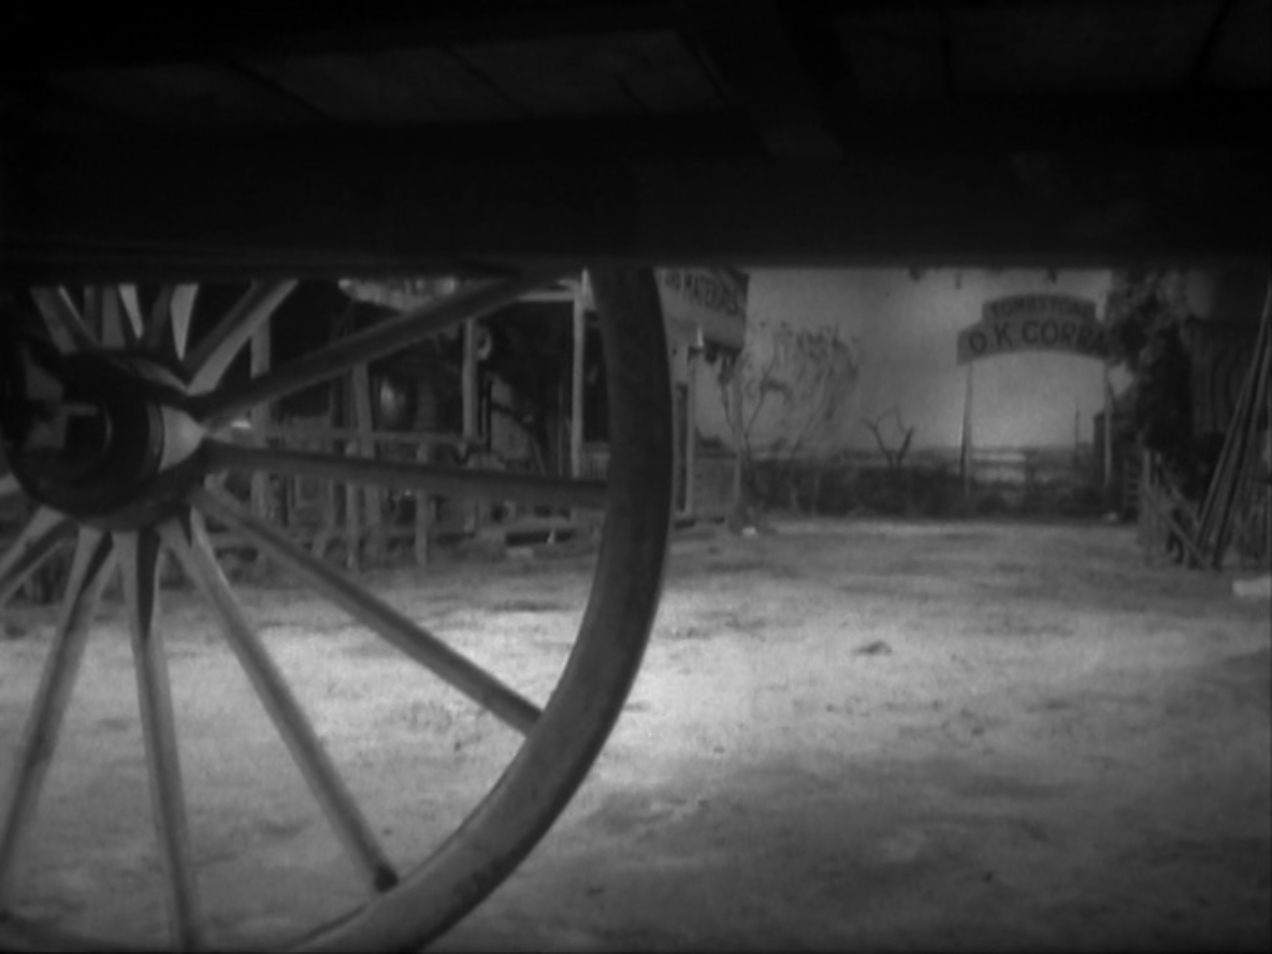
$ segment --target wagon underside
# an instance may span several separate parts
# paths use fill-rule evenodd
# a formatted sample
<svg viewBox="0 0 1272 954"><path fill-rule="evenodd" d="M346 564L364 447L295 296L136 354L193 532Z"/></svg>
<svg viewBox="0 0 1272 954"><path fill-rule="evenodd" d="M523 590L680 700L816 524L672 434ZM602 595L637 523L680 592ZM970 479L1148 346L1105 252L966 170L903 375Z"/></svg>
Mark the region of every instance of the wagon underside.
<svg viewBox="0 0 1272 954"><path fill-rule="evenodd" d="M1111 4L1089 0L799 3L743 2L584 3L563 1L366 6L355 13L195 4L166 19L130 17L114 6L64 16L46 4L10 4L3 15L3 179L0 263L8 273L191 273L503 270L513 264L606 261L760 264L1066 264L1266 258L1270 248L1267 119L1272 79L1272 17L1267 0L1172 0Z"/></svg>

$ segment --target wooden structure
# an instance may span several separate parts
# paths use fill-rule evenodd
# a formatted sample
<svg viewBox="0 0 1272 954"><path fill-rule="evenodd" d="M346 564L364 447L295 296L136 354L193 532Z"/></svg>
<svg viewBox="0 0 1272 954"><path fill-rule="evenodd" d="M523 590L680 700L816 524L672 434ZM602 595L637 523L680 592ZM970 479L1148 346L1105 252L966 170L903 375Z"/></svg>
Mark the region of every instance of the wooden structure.
<svg viewBox="0 0 1272 954"><path fill-rule="evenodd" d="M409 548L417 565L427 565L436 517L435 501L426 493L393 494L375 485L360 487L301 476L288 477L279 488L279 523L287 528L290 536L306 544L316 556L326 557L334 544L339 544L347 566L354 571L360 570L364 553L382 557L396 544ZM465 446L463 436L334 427L326 417L307 421L296 419L255 432L254 438L272 447L427 464L434 457L433 448ZM411 500L410 513L402 513L402 500ZM225 546L244 544L240 539L226 539ZM259 516L264 513L254 505L252 510Z"/></svg>
<svg viewBox="0 0 1272 954"><path fill-rule="evenodd" d="M1196 527L1196 544L1209 566L1219 568L1229 547L1239 535L1247 538L1247 547L1262 552L1264 564L1272 560L1272 282L1270 278L1256 341L1235 410L1228 425L1219 461L1201 508Z"/></svg>
<svg viewBox="0 0 1272 954"><path fill-rule="evenodd" d="M241 423L240 440L248 445L426 464L440 459L463 460L473 466L547 470L547 475L584 477L583 425L590 417L583 394L585 368L597 371L600 353L587 354L585 325L596 322L596 308L585 273L522 296L519 302L560 307L560 319L574 324L570 357L571 398L567 408L568 442L563 454L522 459L491 428L489 397L493 373L478 364L491 346L488 327L474 318L459 328L452 371L458 383L459 412L453 433L428 429L437 424L429 367L408 353L395 356L395 364L374 374L366 363L355 366L332 391L321 413L273 415L267 407ZM492 508L425 494L323 481L301 475L274 479L255 473L246 500L256 516L276 522L319 557L335 554L352 571L383 562L391 551L409 550L418 566L426 565L435 536L470 537L481 530L488 537L497 525L518 538L575 534L568 514L519 520L515 507ZM466 284L453 280L343 281L350 300L382 307L381 321L452 294ZM269 335L258 334L252 344L251 376L269 371ZM606 447L593 444L588 453L587 478L605 479ZM221 533L213 536L218 548L241 550L252 547L234 533ZM412 418L392 421L386 398L408 400ZM405 395L396 393L392 381L411 390ZM534 360L530 354L515 360Z"/></svg>
<svg viewBox="0 0 1272 954"><path fill-rule="evenodd" d="M1222 451L1200 506L1187 499L1154 456L1145 450L1139 485L1141 539L1149 556L1168 550L1192 566L1220 569L1231 546L1238 544L1244 558L1251 553L1266 566L1272 558L1272 278L1235 406L1227 420Z"/></svg>
<svg viewBox="0 0 1272 954"><path fill-rule="evenodd" d="M69 925L24 915L21 855L101 589L118 567L128 611L170 932L153 943L190 950L221 942L201 904L155 592L158 554L170 552L199 585L367 890L361 903L278 943L298 949L413 949L444 932L513 870L571 798L621 711L654 618L672 500L672 415L665 342L650 266L1183 264L1272 258L1270 152L1264 128L1272 93L1272 0L929 0L778 3L771 0L607 2L515 0L407 5L183 4L178 8L53 5L14 0L0 11L0 276L5 286L1 431L12 452L0 495L30 494L39 506L0 561L0 603L67 540L75 546L62 620L0 803L0 947L101 950ZM475 319L583 265L592 269L608 366L610 434L607 484L232 444L219 433L242 414ZM219 493L204 478L220 472L285 474L603 510L605 534L577 645L551 697L533 701ZM397 868L256 635L205 536L208 520L246 535L321 595L525 738L483 802L430 854ZM476 286L238 383L226 374L298 279L423 273L482 278ZM199 336L187 335L192 284L241 280L247 287ZM57 386L50 394L28 386L39 365Z"/></svg>

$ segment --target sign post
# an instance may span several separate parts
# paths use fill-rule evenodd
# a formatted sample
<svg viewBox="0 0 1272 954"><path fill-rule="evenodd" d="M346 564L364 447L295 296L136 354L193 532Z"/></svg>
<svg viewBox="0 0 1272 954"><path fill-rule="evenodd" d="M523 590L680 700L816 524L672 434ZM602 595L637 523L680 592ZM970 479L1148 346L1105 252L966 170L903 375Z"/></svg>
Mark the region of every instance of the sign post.
<svg viewBox="0 0 1272 954"><path fill-rule="evenodd" d="M972 418L974 370L974 365L970 362L967 368L960 452L960 472L965 500L970 497L973 473L973 423Z"/></svg>

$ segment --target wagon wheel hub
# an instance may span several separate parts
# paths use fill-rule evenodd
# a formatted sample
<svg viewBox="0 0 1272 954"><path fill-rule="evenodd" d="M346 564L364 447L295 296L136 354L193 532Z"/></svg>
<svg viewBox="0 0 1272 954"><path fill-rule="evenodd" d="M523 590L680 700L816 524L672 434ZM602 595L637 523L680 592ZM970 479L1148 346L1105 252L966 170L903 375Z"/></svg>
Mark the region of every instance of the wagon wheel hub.
<svg viewBox="0 0 1272 954"><path fill-rule="evenodd" d="M146 359L113 352L87 352L69 355L28 375L28 379L42 378L43 395L28 394L29 422L21 435L7 434L12 471L26 492L42 503L102 529L129 529L151 524L200 476L197 468L188 465L202 441L203 429L181 406L185 389L178 378L162 366Z"/></svg>

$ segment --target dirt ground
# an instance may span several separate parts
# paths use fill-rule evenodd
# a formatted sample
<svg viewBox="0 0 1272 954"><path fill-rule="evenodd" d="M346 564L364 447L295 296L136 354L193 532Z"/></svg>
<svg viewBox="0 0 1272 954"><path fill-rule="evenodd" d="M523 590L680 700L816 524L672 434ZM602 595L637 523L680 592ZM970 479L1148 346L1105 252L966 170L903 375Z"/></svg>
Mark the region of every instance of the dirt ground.
<svg viewBox="0 0 1272 954"><path fill-rule="evenodd" d="M1231 576L1144 565L1130 528L1109 525L923 524L779 521L774 533L747 538L702 529L677 537L648 659L617 730L586 786L531 858L486 903L436 946L441 950L1267 950L1272 940L1272 661L1268 602L1234 599ZM343 858L194 594L174 589L163 594L201 886L217 938L285 928L357 892ZM244 601L395 857L415 858L473 804L513 750L516 738L297 586L241 586ZM19 887L25 910L88 929L143 933L164 923L122 607L104 604ZM535 698L543 699L564 659L588 582L585 556L449 566L373 578L386 597ZM0 773L6 775L53 621L48 610L20 608L6 619L13 638L0 643Z"/></svg>

